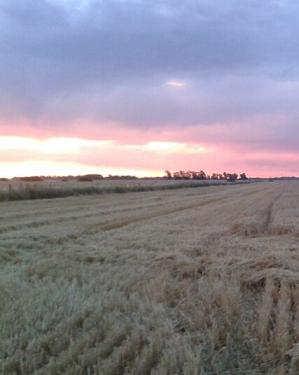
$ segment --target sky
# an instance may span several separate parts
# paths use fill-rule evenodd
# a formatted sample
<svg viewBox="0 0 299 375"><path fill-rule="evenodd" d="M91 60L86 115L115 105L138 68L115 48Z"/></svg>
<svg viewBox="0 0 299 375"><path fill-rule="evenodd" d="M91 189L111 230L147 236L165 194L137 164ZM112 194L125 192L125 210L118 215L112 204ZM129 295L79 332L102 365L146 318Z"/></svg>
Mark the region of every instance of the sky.
<svg viewBox="0 0 299 375"><path fill-rule="evenodd" d="M299 175L299 3L294 0L163 0L0 0L0 176L51 175L94 173L110 174L134 174L140 176L161 176L165 170L204 170L208 172L246 172L250 176L264 176Z"/></svg>

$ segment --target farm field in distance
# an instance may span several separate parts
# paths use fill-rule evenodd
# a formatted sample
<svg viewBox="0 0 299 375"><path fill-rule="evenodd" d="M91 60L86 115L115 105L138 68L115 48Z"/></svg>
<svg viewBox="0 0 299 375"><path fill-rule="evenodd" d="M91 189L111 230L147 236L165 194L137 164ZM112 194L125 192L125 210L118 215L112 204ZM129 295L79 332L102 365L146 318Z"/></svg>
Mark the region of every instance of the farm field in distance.
<svg viewBox="0 0 299 375"><path fill-rule="evenodd" d="M229 182L224 180L186 180L182 179L178 180L158 179L127 179L107 180L109 179L87 181L69 180L65 181L61 178L56 180L46 179L42 181L34 182L25 182L18 180L14 180L0 181L0 201L18 200L65 197L77 195L99 194L110 193L119 193L147 191L169 189L175 189L183 187L193 187L229 184ZM253 182L253 180L238 180L233 184L248 183Z"/></svg>
<svg viewBox="0 0 299 375"><path fill-rule="evenodd" d="M199 188L77 196L65 198L0 202L0 373L6 375L18 374L115 375L155 375L270 374L279 375L299 373L299 182L284 181Z"/></svg>

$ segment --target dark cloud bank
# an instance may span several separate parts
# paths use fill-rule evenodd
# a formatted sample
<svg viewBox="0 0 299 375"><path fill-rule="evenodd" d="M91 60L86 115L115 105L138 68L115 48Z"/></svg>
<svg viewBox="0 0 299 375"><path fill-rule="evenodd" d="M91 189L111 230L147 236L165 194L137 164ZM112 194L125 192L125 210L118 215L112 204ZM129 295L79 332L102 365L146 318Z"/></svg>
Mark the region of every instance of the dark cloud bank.
<svg viewBox="0 0 299 375"><path fill-rule="evenodd" d="M75 120L82 119L101 124L109 121L119 123L123 126L145 128L175 126L179 128L191 126L210 129L212 139L215 126L221 124L224 131L216 134L237 143L252 145L259 148L276 148L297 151L299 107L299 64L299 4L295 1L222 0L186 1L104 0L90 1L60 0L0 0L0 120L8 122L24 118L38 126L56 127L62 122L68 127ZM170 79L186 82L186 87L178 88L165 85Z"/></svg>

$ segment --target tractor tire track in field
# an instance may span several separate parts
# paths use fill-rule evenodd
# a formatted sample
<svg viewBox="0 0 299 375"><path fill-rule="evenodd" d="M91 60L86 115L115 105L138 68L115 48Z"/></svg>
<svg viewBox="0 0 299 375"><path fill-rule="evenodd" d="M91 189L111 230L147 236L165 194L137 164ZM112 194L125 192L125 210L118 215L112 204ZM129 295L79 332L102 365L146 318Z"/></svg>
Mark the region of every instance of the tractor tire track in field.
<svg viewBox="0 0 299 375"><path fill-rule="evenodd" d="M266 215L265 220L262 226L262 230L263 234L269 234L269 230L273 219L273 208L274 206L280 198L282 196L283 192L281 192L276 196L275 196L271 203L269 205L266 210Z"/></svg>
<svg viewBox="0 0 299 375"><path fill-rule="evenodd" d="M162 207L158 210L154 210L150 213L144 213L133 215L132 214L131 218L126 217L122 219L117 220L104 223L96 224L92 225L82 232L84 234L93 234L99 231L103 231L104 232L125 227L131 224L137 223L143 223L147 221L155 218L159 218L176 213L203 207L210 205L214 203L224 202L232 197L227 197L222 195L221 197L207 199L202 201L198 203L192 203L183 205L178 207L168 208ZM260 193L260 191L250 191L245 194L243 192L243 196L251 195L254 193Z"/></svg>
<svg viewBox="0 0 299 375"><path fill-rule="evenodd" d="M79 239L83 236L89 236L94 235L101 232L106 232L114 230L120 229L134 223L138 224L142 224L147 221L152 219L159 218L177 213L184 211L204 207L216 203L218 203L225 200L225 197L219 197L202 201L199 203L189 203L187 206L186 204L179 207L167 208L163 207L157 210L153 210L149 213L140 213L130 217L124 217L120 219L115 220L107 221L103 223L94 224L74 233L65 236L53 237L49 238L49 237L40 238L39 245L43 246L43 243L51 243L54 245L61 245L69 241L75 241Z"/></svg>
<svg viewBox="0 0 299 375"><path fill-rule="evenodd" d="M61 224L71 222L78 222L81 220L98 217L100 215L105 216L113 214L125 213L125 214L142 209L152 210L152 209L161 208L161 204L154 203L148 206L140 206L132 208L128 207L122 207L118 209L114 209L112 212L106 211L98 211L90 213L87 211L76 215L68 216L53 217L52 219L33 220L26 223L22 223L14 225L9 225L0 227L0 234L4 234L24 229L29 229L42 227L47 225L56 224ZM187 200L190 201L190 198Z"/></svg>
<svg viewBox="0 0 299 375"><path fill-rule="evenodd" d="M95 230L108 231L121 228L129 225L135 223L142 223L146 221L151 219L158 218L187 210L203 207L213 203L217 203L224 200L222 197L217 199L212 199L202 202L199 204L191 204L186 206L169 209L159 210L150 214L140 214L128 219L121 220L108 223L101 224L97 224L92 226L88 229L88 233L92 232Z"/></svg>
<svg viewBox="0 0 299 375"><path fill-rule="evenodd" d="M125 218L117 220L104 223L96 224L92 225L78 233L64 237L60 237L58 240L60 244L71 239L75 240L83 236L96 234L100 232L106 232L114 230L120 229L134 223L138 224L142 224L147 221L156 218L160 218L169 215L187 210L194 209L206 206L218 202L223 201L223 198L219 198L217 199L212 199L202 202L199 204L192 204L174 208L170 209L158 210L149 214L144 214L146 213L136 215L130 218Z"/></svg>
<svg viewBox="0 0 299 375"><path fill-rule="evenodd" d="M285 234L275 230L275 228L270 228L273 221L273 209L275 205L281 197L283 195L283 191L281 191L272 198L270 202L265 208L263 215L263 220L258 223L235 223L232 227L232 232L238 235L255 238L263 236L276 235Z"/></svg>
<svg viewBox="0 0 299 375"><path fill-rule="evenodd" d="M126 217L115 220L113 220L103 223L94 224L84 229L78 233L63 237L59 237L58 240L59 244L69 240L75 240L83 236L93 235L102 232L106 232L123 228L135 223L138 224L142 224L152 219L165 217L173 214L182 212L188 210L205 207L213 204L227 201L233 198L230 196L223 195L220 197L207 199L202 201L198 203L189 203L187 206L186 204L178 207L168 208L162 206L159 210L153 210L150 212L133 215L130 218ZM241 194L244 196L250 196L254 193L250 191L245 194ZM260 190L258 190L253 192L256 194L260 194Z"/></svg>

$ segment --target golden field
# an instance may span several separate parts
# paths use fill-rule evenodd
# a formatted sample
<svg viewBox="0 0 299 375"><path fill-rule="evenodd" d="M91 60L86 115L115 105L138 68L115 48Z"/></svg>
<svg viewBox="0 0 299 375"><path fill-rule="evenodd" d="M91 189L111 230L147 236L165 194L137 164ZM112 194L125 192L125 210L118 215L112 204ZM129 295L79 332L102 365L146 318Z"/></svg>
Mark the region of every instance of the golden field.
<svg viewBox="0 0 299 375"><path fill-rule="evenodd" d="M45 199L93 194L120 193L147 191L152 191L168 189L175 189L183 187L200 187L229 184L229 181L219 180L182 180L154 179L133 179L129 180L123 179L111 180L107 179L87 181L79 181L75 179L65 181L61 178L55 180L47 179L36 182L25 182L18 180L0 181L0 201L36 199ZM250 183L250 180L246 181L239 180L233 183L235 184Z"/></svg>
<svg viewBox="0 0 299 375"><path fill-rule="evenodd" d="M57 374L76 375L107 374L163 375L184 374L188 375L229 374L299 374L299 183L294 182L257 183L199 188L77 196L66 198L1 202L0 208L0 374Z"/></svg>

